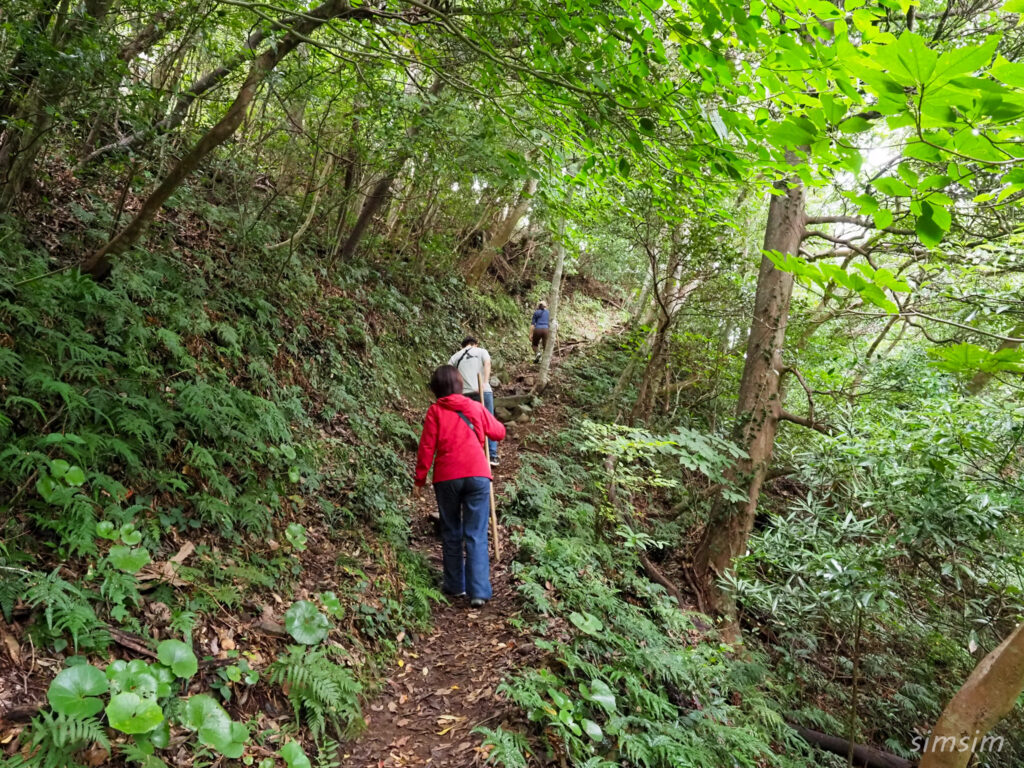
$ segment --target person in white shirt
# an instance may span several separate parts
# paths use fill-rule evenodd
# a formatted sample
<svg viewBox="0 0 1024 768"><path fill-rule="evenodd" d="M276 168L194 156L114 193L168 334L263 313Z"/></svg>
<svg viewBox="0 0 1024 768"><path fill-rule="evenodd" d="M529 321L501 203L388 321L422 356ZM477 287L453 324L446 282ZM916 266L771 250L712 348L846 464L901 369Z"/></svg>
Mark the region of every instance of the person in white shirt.
<svg viewBox="0 0 1024 768"><path fill-rule="evenodd" d="M491 373L491 357L486 349L479 346L476 338L468 336L462 341L462 348L449 359L448 364L454 366L463 378L463 395L479 401L478 376L482 378L485 408L494 415L493 393L489 382ZM490 464L495 467L499 462L497 441L488 440Z"/></svg>

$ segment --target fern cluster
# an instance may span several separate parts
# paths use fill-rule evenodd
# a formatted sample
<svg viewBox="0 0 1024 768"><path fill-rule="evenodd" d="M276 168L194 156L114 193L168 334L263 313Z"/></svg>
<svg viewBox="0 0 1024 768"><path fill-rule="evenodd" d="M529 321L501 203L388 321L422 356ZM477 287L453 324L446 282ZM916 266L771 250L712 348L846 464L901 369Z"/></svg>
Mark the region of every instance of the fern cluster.
<svg viewBox="0 0 1024 768"><path fill-rule="evenodd" d="M713 643L691 644L692 622L664 592L645 577L634 555L622 549L619 540L602 534L598 510L588 502L597 486L586 468L577 462L539 457L522 471L510 509L528 523L520 537L520 555L516 568L521 593L536 614L559 618L534 625L548 636L536 644L548 652L545 666L523 670L501 686L501 692L558 740L575 766L633 765L654 768L742 764L793 768L812 764L801 757L809 752L783 721L780 704L765 692L766 663L755 653L744 659L731 658ZM492 763L509 766L522 765L523 735L488 733ZM532 751L546 751L545 740L532 739ZM571 640L558 628L563 621L570 628Z"/></svg>
<svg viewBox="0 0 1024 768"><path fill-rule="evenodd" d="M327 649L308 649L302 646L292 646L287 654L275 661L268 670L268 678L286 691L298 721L308 727L315 739L324 736L328 722L337 738L342 738L363 722L358 697L363 688L349 670L331 659Z"/></svg>
<svg viewBox="0 0 1024 768"><path fill-rule="evenodd" d="M27 750L10 758L6 764L8 768L85 768L76 758L78 753L91 744L95 744L109 752L110 746L105 727L94 717L79 718L44 712L33 718L30 731L32 737Z"/></svg>

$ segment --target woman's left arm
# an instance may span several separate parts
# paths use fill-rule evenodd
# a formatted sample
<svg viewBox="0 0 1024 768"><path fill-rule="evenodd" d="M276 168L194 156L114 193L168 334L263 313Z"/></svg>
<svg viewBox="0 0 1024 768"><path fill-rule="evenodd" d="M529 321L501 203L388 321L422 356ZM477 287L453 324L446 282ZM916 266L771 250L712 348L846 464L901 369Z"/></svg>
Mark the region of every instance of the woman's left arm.
<svg viewBox="0 0 1024 768"><path fill-rule="evenodd" d="M428 472L433 462L436 449L439 423L436 408L432 405L427 411L417 453L417 462L414 485L419 486L425 485Z"/></svg>

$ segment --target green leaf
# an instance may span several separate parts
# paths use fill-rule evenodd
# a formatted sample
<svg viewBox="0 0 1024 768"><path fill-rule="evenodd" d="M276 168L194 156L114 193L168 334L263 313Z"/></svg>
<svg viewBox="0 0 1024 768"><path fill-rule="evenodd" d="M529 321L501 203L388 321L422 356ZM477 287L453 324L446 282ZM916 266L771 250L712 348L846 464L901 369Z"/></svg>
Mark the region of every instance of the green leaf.
<svg viewBox="0 0 1024 768"><path fill-rule="evenodd" d="M244 750L244 744L248 736L248 731L242 724L232 721L223 707L207 694L199 694L189 698L185 703L183 723L188 728L197 732L199 740L229 758L238 758Z"/></svg>
<svg viewBox="0 0 1024 768"><path fill-rule="evenodd" d="M134 546L140 542L142 538L141 532L137 531L132 523L127 523L122 525L119 533L122 542L129 546Z"/></svg>
<svg viewBox="0 0 1024 768"><path fill-rule="evenodd" d="M145 733L158 727L165 717L162 710L155 700L143 697L134 693L127 692L114 695L105 709L110 726L127 734L134 734Z"/></svg>
<svg viewBox="0 0 1024 768"><path fill-rule="evenodd" d="M285 761L287 768L312 768L310 761L299 743L295 741L288 741L281 749L280 754L281 758Z"/></svg>
<svg viewBox="0 0 1024 768"><path fill-rule="evenodd" d="M307 601L296 601L285 614L285 626L287 630L296 641L308 645L312 645L320 642L327 637L330 627L330 623L327 617L316 609L314 605Z"/></svg>
<svg viewBox="0 0 1024 768"><path fill-rule="evenodd" d="M51 683L47 691L47 698L53 710L59 714L82 718L94 715L103 709L103 702L97 697L108 691L108 683L103 672L90 664L82 664L62 670Z"/></svg>
<svg viewBox="0 0 1024 768"><path fill-rule="evenodd" d="M60 459L56 459L49 462L51 475L57 479L64 477L71 465L67 461Z"/></svg>
<svg viewBox="0 0 1024 768"><path fill-rule="evenodd" d="M975 46L966 46L942 53L935 67L930 84L933 87L946 83L958 76L971 74L985 66L992 58L1000 39L1000 35L990 35L983 44Z"/></svg>
<svg viewBox="0 0 1024 768"><path fill-rule="evenodd" d="M108 665L106 672L106 678L111 684L112 693L131 692L147 698L157 698L160 691L160 680L153 667L138 658L126 663L122 660L116 660Z"/></svg>
<svg viewBox="0 0 1024 768"><path fill-rule="evenodd" d="M321 594L320 599L327 611L336 618L340 619L344 617L345 610L339 599L333 591L329 591Z"/></svg>
<svg viewBox="0 0 1024 768"><path fill-rule="evenodd" d="M599 741L603 739L603 732L600 726L596 722L585 718L581 720L581 724L584 731L589 737L595 741Z"/></svg>
<svg viewBox="0 0 1024 768"><path fill-rule="evenodd" d="M96 530L96 535L103 539L112 540L117 540L118 537L117 530L113 522L104 520L97 523Z"/></svg>
<svg viewBox="0 0 1024 768"><path fill-rule="evenodd" d="M938 244L944 236L949 224L949 212L942 208L936 208L926 201L921 201L921 207L922 211L916 222L915 231L922 244L928 247L932 247ZM936 218L936 211L941 211L946 215ZM941 225L944 220L945 226Z"/></svg>
<svg viewBox="0 0 1024 768"><path fill-rule="evenodd" d="M591 614L587 613L572 612L569 617L570 621L579 629L585 633L591 635L598 635L604 628L602 622L596 617Z"/></svg>
<svg viewBox="0 0 1024 768"><path fill-rule="evenodd" d="M86 477L84 471L79 467L75 466L71 466L63 478L64 480L69 486L78 487L85 483Z"/></svg>
<svg viewBox="0 0 1024 768"><path fill-rule="evenodd" d="M891 196L909 196L912 194L910 189L900 180L894 177L882 177L871 182L881 193Z"/></svg>
<svg viewBox="0 0 1024 768"><path fill-rule="evenodd" d="M618 162L618 173L624 177L628 177L630 172L630 165L628 161L625 157L621 157Z"/></svg>
<svg viewBox="0 0 1024 768"><path fill-rule="evenodd" d="M876 227L880 229L884 229L890 226L893 222L893 212L887 209L878 209L873 214L873 220Z"/></svg>
<svg viewBox="0 0 1024 768"><path fill-rule="evenodd" d="M170 668L177 677L186 679L192 677L198 670L198 661L191 647L178 639L168 639L163 641L158 645L157 654L160 662Z"/></svg>
<svg viewBox="0 0 1024 768"><path fill-rule="evenodd" d="M581 690L584 694L585 699L597 704L610 713L616 711L616 699L614 694L605 682L598 678L593 678L591 682L589 689L581 685Z"/></svg>
<svg viewBox="0 0 1024 768"><path fill-rule="evenodd" d="M1009 0L999 9L1004 13L1024 13L1024 0Z"/></svg>
<svg viewBox="0 0 1024 768"><path fill-rule="evenodd" d="M144 548L131 548L119 545L111 548L108 558L112 565L119 570L128 573L136 573L145 565L149 562L150 558L148 551Z"/></svg>

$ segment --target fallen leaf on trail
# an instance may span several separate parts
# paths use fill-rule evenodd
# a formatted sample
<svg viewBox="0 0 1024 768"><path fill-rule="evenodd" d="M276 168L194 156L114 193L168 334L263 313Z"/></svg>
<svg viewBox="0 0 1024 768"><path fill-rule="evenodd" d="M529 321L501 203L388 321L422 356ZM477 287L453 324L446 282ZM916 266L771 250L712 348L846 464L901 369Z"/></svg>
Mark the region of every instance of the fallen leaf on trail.
<svg viewBox="0 0 1024 768"><path fill-rule="evenodd" d="M0 633L2 633L3 641L14 663L19 665L21 658L20 651L20 647L16 639L5 628L0 628Z"/></svg>
<svg viewBox="0 0 1024 768"><path fill-rule="evenodd" d="M180 565L192 554L195 549L195 545L190 541L186 541L175 555L169 558L168 562L176 563Z"/></svg>

